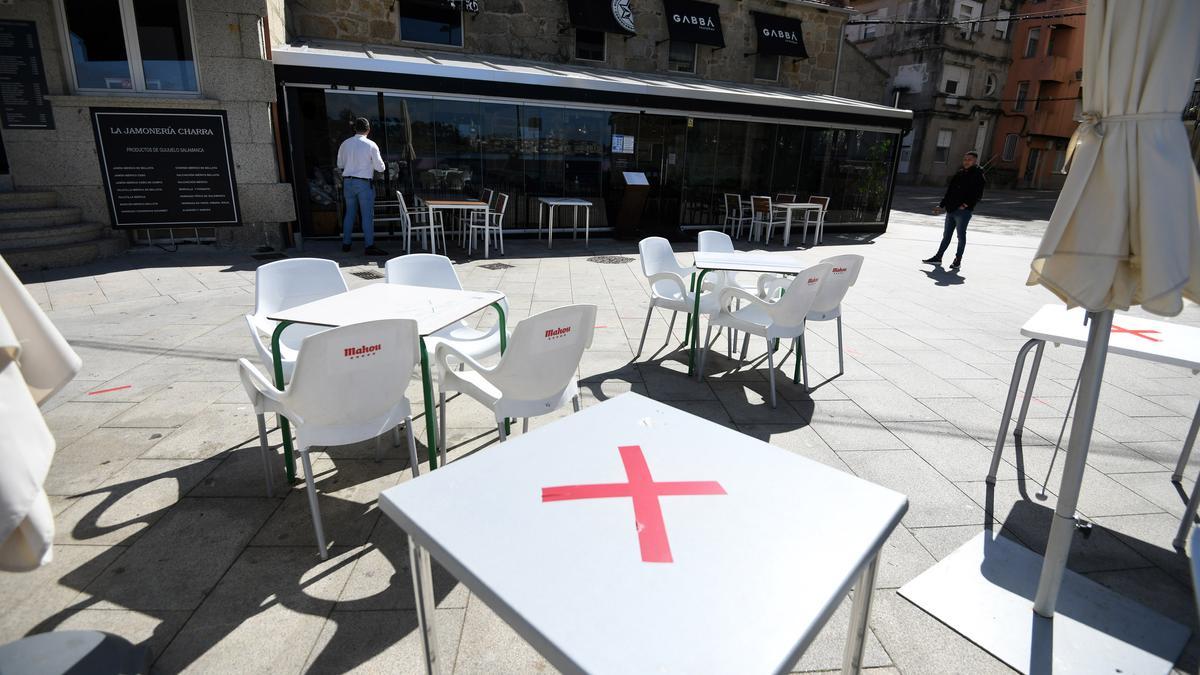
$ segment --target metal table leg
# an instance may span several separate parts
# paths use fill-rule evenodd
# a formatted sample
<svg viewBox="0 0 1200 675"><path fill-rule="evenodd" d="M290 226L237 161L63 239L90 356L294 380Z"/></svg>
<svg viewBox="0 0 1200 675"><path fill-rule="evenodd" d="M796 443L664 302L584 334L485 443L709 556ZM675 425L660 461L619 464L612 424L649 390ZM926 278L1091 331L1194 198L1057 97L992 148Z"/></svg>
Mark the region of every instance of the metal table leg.
<svg viewBox="0 0 1200 675"><path fill-rule="evenodd" d="M1198 404L1196 412L1194 416L1179 459L1176 468L1172 477L1172 481L1179 483L1182 479L1182 474L1190 458L1191 451L1194 447L1200 428L1200 404Z"/></svg>
<svg viewBox="0 0 1200 675"><path fill-rule="evenodd" d="M700 301L703 286L702 284L704 276L708 273L708 269L701 269L695 282L693 291L694 299L694 310L690 318L691 334L689 344L688 367L688 376L697 374L697 370L695 367L695 352L698 345L700 306Z"/></svg>
<svg viewBox="0 0 1200 675"><path fill-rule="evenodd" d="M842 674L860 673L863 666L863 657L876 573L880 554L877 553L867 566L863 569L855 586L849 630L844 654Z"/></svg>
<svg viewBox="0 0 1200 675"><path fill-rule="evenodd" d="M428 675L436 675L441 672L437 645L435 625L436 621L430 558L427 551L415 543L409 535L410 566L412 574L415 602L425 670Z"/></svg>
<svg viewBox="0 0 1200 675"><path fill-rule="evenodd" d="M548 249L552 248L553 238L554 214L554 204L548 204L548 231L547 229L548 237Z"/></svg>
<svg viewBox="0 0 1200 675"><path fill-rule="evenodd" d="M1018 389L1026 358L1030 349L1038 345L1044 345L1044 341L1036 339L1030 339L1022 347L1018 353L1003 414L991 463L986 480L987 484L995 484L998 469Z"/></svg>
<svg viewBox="0 0 1200 675"><path fill-rule="evenodd" d="M590 218L591 204L585 207L585 248L590 248Z"/></svg>
<svg viewBox="0 0 1200 675"><path fill-rule="evenodd" d="M294 453L290 430L290 423L284 416L278 415L279 425L283 441L286 481L290 484L296 483L296 475ZM286 327L290 326L291 322L279 321L272 335L271 343L275 383L277 389L283 390L285 386L279 343L282 332Z"/></svg>
<svg viewBox="0 0 1200 675"><path fill-rule="evenodd" d="M423 399L427 436L427 446L430 470L436 469L437 464L437 449L436 426L432 387L431 372L428 354L424 336L420 336L419 341L423 394Z"/></svg>

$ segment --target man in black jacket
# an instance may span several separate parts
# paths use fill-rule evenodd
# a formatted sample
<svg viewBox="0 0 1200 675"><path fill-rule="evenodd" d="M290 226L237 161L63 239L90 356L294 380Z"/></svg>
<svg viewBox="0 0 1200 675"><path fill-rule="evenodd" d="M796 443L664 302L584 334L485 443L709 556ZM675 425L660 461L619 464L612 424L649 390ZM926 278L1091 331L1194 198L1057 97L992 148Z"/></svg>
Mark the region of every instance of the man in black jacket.
<svg viewBox="0 0 1200 675"><path fill-rule="evenodd" d="M961 169L951 178L947 191L938 206L934 210L935 216L944 210L946 214L943 237L937 252L934 256L923 261L924 263L941 265L943 255L949 246L953 234L957 231L957 244L956 255L949 269L956 269L960 267L966 243L966 230L976 204L982 198L986 182L985 174L978 166L978 152L970 151L963 156Z"/></svg>

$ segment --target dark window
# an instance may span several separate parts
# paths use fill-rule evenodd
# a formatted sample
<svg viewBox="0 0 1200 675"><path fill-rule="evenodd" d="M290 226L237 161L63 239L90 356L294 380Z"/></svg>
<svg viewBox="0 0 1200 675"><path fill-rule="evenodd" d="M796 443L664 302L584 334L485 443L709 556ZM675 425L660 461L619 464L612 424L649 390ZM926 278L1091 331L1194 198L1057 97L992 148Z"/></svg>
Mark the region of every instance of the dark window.
<svg viewBox="0 0 1200 675"><path fill-rule="evenodd" d="M425 0L399 0L400 28L401 40L435 44L458 46L463 46L463 23L461 9L456 5L452 6L448 3Z"/></svg>
<svg viewBox="0 0 1200 675"><path fill-rule="evenodd" d="M1001 159L1006 162L1014 160L1018 139L1018 134L1007 134L1005 140L1002 151L1002 155Z"/></svg>
<svg viewBox="0 0 1200 675"><path fill-rule="evenodd" d="M1025 108L1029 87L1029 82L1023 81L1018 83L1016 93L1016 99L1013 106L1013 111L1023 111Z"/></svg>
<svg viewBox="0 0 1200 675"><path fill-rule="evenodd" d="M63 4L77 85L79 89L194 92L198 89L186 0L64 0Z"/></svg>
<svg viewBox="0 0 1200 675"><path fill-rule="evenodd" d="M1025 59L1037 56L1040 42L1041 30L1040 28L1032 28L1028 31L1027 42L1024 54Z"/></svg>
<svg viewBox="0 0 1200 675"><path fill-rule="evenodd" d="M689 73L696 73L696 55L697 51L695 43L678 41L670 41L668 64L668 70L676 72Z"/></svg>
<svg viewBox="0 0 1200 675"><path fill-rule="evenodd" d="M162 0L133 0L133 5L140 53L147 90L192 91L197 90L195 69L185 0L166 1Z"/></svg>
<svg viewBox="0 0 1200 675"><path fill-rule="evenodd" d="M125 89L130 90L134 88L125 43L119 0L64 0L64 7L78 87L84 89Z"/></svg>
<svg viewBox="0 0 1200 675"><path fill-rule="evenodd" d="M605 61L606 32L584 29L575 29L575 58L583 60Z"/></svg>
<svg viewBox="0 0 1200 675"><path fill-rule="evenodd" d="M777 55L760 53L756 55L754 67L754 79L776 81L779 79L779 65L780 57Z"/></svg>

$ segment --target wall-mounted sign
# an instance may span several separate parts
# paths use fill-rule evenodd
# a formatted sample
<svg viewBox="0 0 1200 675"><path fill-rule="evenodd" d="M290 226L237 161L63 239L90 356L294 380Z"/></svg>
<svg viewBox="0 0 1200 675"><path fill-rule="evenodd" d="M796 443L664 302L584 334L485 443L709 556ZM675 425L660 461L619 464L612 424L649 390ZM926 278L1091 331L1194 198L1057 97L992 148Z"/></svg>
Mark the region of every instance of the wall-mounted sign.
<svg viewBox="0 0 1200 675"><path fill-rule="evenodd" d="M2 20L0 24L0 121L5 129L54 129L54 121L50 103L45 98L47 87L36 26L32 21Z"/></svg>
<svg viewBox="0 0 1200 675"><path fill-rule="evenodd" d="M634 136L630 135L624 135L612 134L611 152L619 154L634 154Z"/></svg>
<svg viewBox="0 0 1200 675"><path fill-rule="evenodd" d="M758 53L799 58L808 58L802 35L802 21L794 18L758 12L752 12L754 17L757 37L757 49Z"/></svg>
<svg viewBox="0 0 1200 675"><path fill-rule="evenodd" d="M113 228L211 227L241 225L241 219L226 114L220 110L112 109L91 108L91 114Z"/></svg>
<svg viewBox="0 0 1200 675"><path fill-rule="evenodd" d="M721 25L718 5L694 0L664 0L664 6L670 39L678 41L708 45L720 48L725 46Z"/></svg>
<svg viewBox="0 0 1200 675"><path fill-rule="evenodd" d="M634 15L628 0L568 0L568 10L572 26L589 30L628 35L635 35Z"/></svg>

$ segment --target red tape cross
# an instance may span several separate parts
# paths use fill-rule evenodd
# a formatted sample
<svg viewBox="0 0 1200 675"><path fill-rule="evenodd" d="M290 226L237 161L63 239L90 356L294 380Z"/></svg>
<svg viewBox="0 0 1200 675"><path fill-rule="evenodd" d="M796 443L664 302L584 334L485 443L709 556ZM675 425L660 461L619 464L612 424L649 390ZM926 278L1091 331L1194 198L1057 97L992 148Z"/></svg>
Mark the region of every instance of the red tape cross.
<svg viewBox="0 0 1200 675"><path fill-rule="evenodd" d="M629 482L575 485L566 485L542 488L542 502L619 497L632 497L642 561L673 563L659 496L721 495L727 494L717 481L689 481L657 482L653 480L641 448L636 446L620 446L619 450Z"/></svg>
<svg viewBox="0 0 1200 675"><path fill-rule="evenodd" d="M1130 329L1113 324L1111 328L1111 333L1125 333L1132 334L1138 337L1149 340L1153 342L1162 342L1161 339L1150 337L1150 334L1157 334L1161 331L1149 329Z"/></svg>

